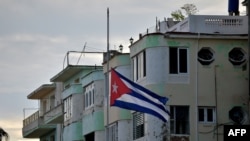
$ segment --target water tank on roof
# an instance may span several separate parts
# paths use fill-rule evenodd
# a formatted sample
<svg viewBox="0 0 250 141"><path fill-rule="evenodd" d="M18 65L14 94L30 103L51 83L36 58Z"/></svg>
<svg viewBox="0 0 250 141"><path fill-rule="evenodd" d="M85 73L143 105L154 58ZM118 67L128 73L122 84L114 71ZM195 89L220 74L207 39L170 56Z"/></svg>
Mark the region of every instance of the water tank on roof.
<svg viewBox="0 0 250 141"><path fill-rule="evenodd" d="M239 0L229 0L228 3L228 9L229 15L239 15Z"/></svg>

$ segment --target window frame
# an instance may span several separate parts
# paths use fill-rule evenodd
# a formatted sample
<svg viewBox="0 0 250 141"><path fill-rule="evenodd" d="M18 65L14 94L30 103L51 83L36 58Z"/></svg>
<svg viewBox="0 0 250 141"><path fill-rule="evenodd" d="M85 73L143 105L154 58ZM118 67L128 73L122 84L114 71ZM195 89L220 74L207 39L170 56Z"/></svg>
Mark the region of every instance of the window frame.
<svg viewBox="0 0 250 141"><path fill-rule="evenodd" d="M145 77L146 77L146 52L144 49L143 51L139 53L135 56L132 59L133 76L133 80L136 81L141 79Z"/></svg>
<svg viewBox="0 0 250 141"><path fill-rule="evenodd" d="M170 133L173 134L189 135L190 133L190 120L189 116L190 116L189 110L189 106L170 106ZM182 111L182 112L184 111L188 111L187 117L186 114L181 113L186 117L185 118L187 119L183 120L179 120L176 118L181 116L177 116L178 113L179 115L181 111L179 110L182 108L187 108L187 109ZM187 128L188 129L185 129L184 133L180 133L184 131L180 131L180 129L177 129L177 125L180 125L182 122L182 128L183 126ZM178 110L180 111L177 111Z"/></svg>
<svg viewBox="0 0 250 141"><path fill-rule="evenodd" d="M185 47L169 47L169 74L188 74L189 72L189 48ZM183 50L185 50L186 54L185 52L185 58L181 58L184 56L180 56L180 55ZM180 65L184 63L185 70L184 71L180 70L183 69L183 65Z"/></svg>
<svg viewBox="0 0 250 141"><path fill-rule="evenodd" d="M84 87L84 97L83 95L84 101L83 99L84 103L84 109L89 109L87 108L93 107L95 100L95 92L94 94L95 90L94 83L90 83L90 84Z"/></svg>
<svg viewBox="0 0 250 141"><path fill-rule="evenodd" d="M216 121L216 111L215 107L207 107L201 106L203 107L198 107L198 119L199 123L203 123L208 124L217 122ZM209 121L208 118L208 110L212 110L212 121ZM201 122L200 117L200 110L203 110L203 119Z"/></svg>
<svg viewBox="0 0 250 141"><path fill-rule="evenodd" d="M211 64L215 59L215 54L214 50L210 47L203 47L198 51L197 58L201 65L203 65L207 66Z"/></svg>
<svg viewBox="0 0 250 141"><path fill-rule="evenodd" d="M72 95L68 97L63 100L64 106L64 121L67 121L71 119L72 117L73 108L72 101Z"/></svg>
<svg viewBox="0 0 250 141"><path fill-rule="evenodd" d="M246 63L247 61L247 56L245 51L240 47L235 47L229 51L228 56L229 61L235 66L240 66Z"/></svg>

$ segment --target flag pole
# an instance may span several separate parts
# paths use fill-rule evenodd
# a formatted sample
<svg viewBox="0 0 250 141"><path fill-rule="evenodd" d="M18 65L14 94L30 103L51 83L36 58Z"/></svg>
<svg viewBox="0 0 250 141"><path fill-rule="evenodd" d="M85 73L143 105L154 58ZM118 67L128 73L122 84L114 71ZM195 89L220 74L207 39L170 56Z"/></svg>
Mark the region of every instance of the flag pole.
<svg viewBox="0 0 250 141"><path fill-rule="evenodd" d="M109 121L109 62L110 58L109 45L109 8L107 8L107 63L106 78L106 94L107 106L106 121L106 141L109 141L109 127L108 129Z"/></svg>

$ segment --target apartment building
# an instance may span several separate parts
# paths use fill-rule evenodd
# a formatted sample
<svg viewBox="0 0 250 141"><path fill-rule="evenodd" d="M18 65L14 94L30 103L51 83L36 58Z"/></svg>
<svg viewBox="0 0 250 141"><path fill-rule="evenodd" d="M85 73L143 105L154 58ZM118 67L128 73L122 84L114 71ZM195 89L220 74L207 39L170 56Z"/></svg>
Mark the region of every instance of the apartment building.
<svg viewBox="0 0 250 141"><path fill-rule="evenodd" d="M111 104L107 103L107 98L105 101L105 114L104 112L105 122L104 120L105 125L108 129L105 130L109 133L105 136L106 140L115 141L128 141L132 140L133 135L132 128L133 124L131 118L132 120L132 116L131 111L124 109L123 109L116 107L112 107L108 106ZM120 72L121 74L130 79L131 77L131 64L130 57L129 53L120 53L116 51L110 51L111 57L109 61L107 62L107 56L104 60L103 66L104 66L103 72L107 77L107 73L109 70L109 79L110 77L110 72L111 68L112 68ZM109 68L108 68L107 64L108 62L109 64ZM110 81L107 82L110 83Z"/></svg>
<svg viewBox="0 0 250 141"><path fill-rule="evenodd" d="M34 100L38 100L39 102L39 109L28 117L26 117L23 121L23 130L22 128L24 138L40 138L41 141L54 141L61 140L61 134L62 128L61 124L63 121L63 107L61 99L62 85L61 83L54 83L50 84L44 84L42 85L27 96L28 98L29 99Z"/></svg>
<svg viewBox="0 0 250 141"><path fill-rule="evenodd" d="M40 101L40 110L24 120L23 136L26 138L39 138L43 141L63 140L64 141L99 141L107 139L114 141L143 141L147 140L154 141L191 141L195 140L210 141L223 141L223 125L242 124L249 124L249 62L248 33L247 34L248 25L247 16L222 16L200 15L192 15L182 21L177 23L171 20L158 22L156 26L145 31L147 32L139 34L139 39L135 41L131 40L130 53L120 53L116 51L110 51L111 60L107 60L107 53L104 53L103 66L69 65L51 79L52 84L47 84L43 85L27 96L30 99L35 99ZM168 97L167 108L170 112L170 119L168 123L164 123L160 120L150 115L114 107L110 107L105 95L109 81L104 80L111 68L115 69L126 77L160 95ZM56 109L58 112L51 112ZM235 116L240 114L240 118Z"/></svg>
<svg viewBox="0 0 250 141"><path fill-rule="evenodd" d="M28 117L24 119L23 124L23 138L38 138L42 141L77 141L86 139L87 140L102 140L104 135L103 103L104 97L103 84L104 76L103 78L102 66L98 66L94 65L93 66L83 65L72 65L68 64L63 70L50 79L53 84L45 84L40 87L30 94L28 96L29 99L33 99L38 100L40 104L38 111L34 113Z"/></svg>
<svg viewBox="0 0 250 141"><path fill-rule="evenodd" d="M97 129L88 124L81 118L86 117L87 119L88 115L87 112L89 112L87 108L90 108L93 104L94 106L96 98L94 100L94 96L103 95L102 93L96 93L97 90L102 89L101 87L93 88L99 83L96 81L103 79L98 71L102 70L102 66L90 66L68 65L68 66L52 78L51 79L52 82L59 82L63 83L63 90L61 94L64 105L64 116L62 136L64 141L68 141L81 140L84 138L83 133L87 134L86 130L94 131L99 129L100 130L102 129L102 125L98 125ZM95 106L93 109L88 109L93 111L92 114L98 114L91 117L93 118L97 117L101 119L101 117L98 117L99 112L104 112L98 108L98 102ZM91 73L97 73L92 77L87 77ZM84 81L83 78L89 79ZM90 139L95 135L91 135ZM100 77L95 78L96 75Z"/></svg>
<svg viewBox="0 0 250 141"><path fill-rule="evenodd" d="M143 120L143 135L133 139L137 141L148 140L154 141L161 140L182 141L184 140L223 141L223 125L232 124L249 124L249 79L248 49L247 16L220 16L198 15L191 15L186 19L177 24L170 26L169 21L160 22L157 26L152 29L148 29L146 33L139 35L139 39L131 44L130 51L132 74L132 80L155 92L160 95L169 97L167 106L171 114L170 121L166 124L152 116L145 114ZM234 116L233 112L242 114L241 120L237 120Z"/></svg>

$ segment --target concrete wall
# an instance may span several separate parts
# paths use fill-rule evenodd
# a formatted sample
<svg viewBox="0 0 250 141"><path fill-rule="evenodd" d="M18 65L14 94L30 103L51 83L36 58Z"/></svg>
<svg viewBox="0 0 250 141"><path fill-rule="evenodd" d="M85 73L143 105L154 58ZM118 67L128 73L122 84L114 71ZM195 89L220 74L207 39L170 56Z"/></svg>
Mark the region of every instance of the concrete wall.
<svg viewBox="0 0 250 141"><path fill-rule="evenodd" d="M105 92L104 89L104 76L102 71L101 70L99 71L93 72L86 76L82 78L82 87L84 88L90 84L94 87L94 104L86 109L83 110L82 123L82 133L83 137L89 134L94 132L95 140L96 141L101 141L105 138L104 123L104 117L103 108Z"/></svg>
<svg viewBox="0 0 250 141"><path fill-rule="evenodd" d="M117 122L118 124L118 141L131 141L133 135L131 131L132 131L132 120L121 120Z"/></svg>
<svg viewBox="0 0 250 141"><path fill-rule="evenodd" d="M198 81L197 85L198 95L198 102L199 106L215 106L217 110L217 120L215 124L208 125L201 123L198 124L200 133L198 138L205 140L216 140L214 134L217 134L217 130L213 132L207 133L205 132L209 131L213 131L213 128L217 128L218 125L229 124L233 124L229 117L229 110L235 106L241 106L249 114L248 108L249 104L248 102L249 94L248 82L249 76L248 77L249 67L247 63L240 66L236 66L232 64L229 60L229 53L233 48L238 47L242 48L246 52L248 52L247 40L216 40L212 41L206 40L201 40L199 48L204 47L210 47L214 50L215 56L215 60L211 65L207 66L202 65L198 63ZM218 133L223 133L223 125L218 128ZM223 136L221 134L217 136L219 140L223 140Z"/></svg>
<svg viewBox="0 0 250 141"><path fill-rule="evenodd" d="M64 127L63 132L63 141L72 141L76 140L79 141L83 140L82 133L82 122L80 121L78 122L76 122Z"/></svg>
<svg viewBox="0 0 250 141"><path fill-rule="evenodd" d="M218 38L204 35L203 37L199 38L195 36L192 38L186 36L175 38L167 38L160 34L155 34L153 35L145 36L139 41L134 44L130 49L131 53L130 56L132 58L143 50L146 50L147 76L139 80L138 83L159 94L167 96L169 99L167 106L174 105L182 105L189 106L189 115L190 129L189 140L195 140L198 136L199 140L215 141L217 138L217 130L213 131L214 128L218 128L218 139L222 141L223 126L218 127L219 124L233 123L228 116L228 111L234 106L242 106L249 114L248 107L248 90L249 92L248 83L248 72L249 67L248 64L237 66L232 65L228 58L228 53L235 47L243 48L244 52L248 52L246 37L239 40L238 36L234 38L222 37ZM188 73L181 75L169 74L169 50L168 52L169 47L183 47L188 48ZM214 106L217 110L217 123L205 124L198 123L197 112L197 106ZM162 132L157 122L154 122L155 119L147 116L146 127L146 136L138 140L159 140L158 136ZM201 65L197 60L197 52L203 47L211 47L215 54L215 60L209 65ZM157 124L157 128L153 126ZM196 134L198 130L199 135Z"/></svg>

